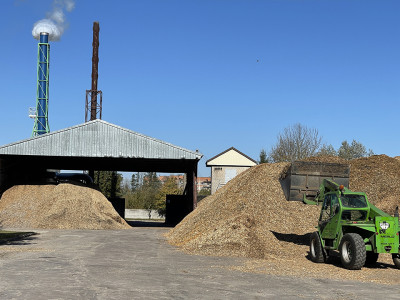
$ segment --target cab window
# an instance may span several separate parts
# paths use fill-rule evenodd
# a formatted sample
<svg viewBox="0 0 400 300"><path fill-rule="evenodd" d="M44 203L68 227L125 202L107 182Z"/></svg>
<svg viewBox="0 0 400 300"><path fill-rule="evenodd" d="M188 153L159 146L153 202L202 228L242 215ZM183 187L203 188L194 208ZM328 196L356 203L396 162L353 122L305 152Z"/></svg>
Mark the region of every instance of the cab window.
<svg viewBox="0 0 400 300"><path fill-rule="evenodd" d="M320 217L320 221L328 221L331 216L331 195L329 194L325 195L325 196L322 208Z"/></svg>
<svg viewBox="0 0 400 300"><path fill-rule="evenodd" d="M339 211L339 202L338 198L336 194L332 194L331 197L331 214L332 216L336 215Z"/></svg>
<svg viewBox="0 0 400 300"><path fill-rule="evenodd" d="M353 208L364 208L368 206L367 202L364 196L363 195L351 194L346 194L341 196L341 200L342 204L344 207Z"/></svg>

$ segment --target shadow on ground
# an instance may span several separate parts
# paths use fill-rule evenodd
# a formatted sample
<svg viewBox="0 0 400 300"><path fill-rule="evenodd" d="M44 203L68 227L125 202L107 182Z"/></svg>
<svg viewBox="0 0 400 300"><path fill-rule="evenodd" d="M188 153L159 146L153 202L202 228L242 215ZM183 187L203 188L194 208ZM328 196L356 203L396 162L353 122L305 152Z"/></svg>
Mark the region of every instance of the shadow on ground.
<svg viewBox="0 0 400 300"><path fill-rule="evenodd" d="M299 245L309 245L309 244L311 233L307 233L303 235L291 234L280 233L272 231L271 231L273 234L278 240L293 243Z"/></svg>
<svg viewBox="0 0 400 300"><path fill-rule="evenodd" d="M9 237L3 237L0 241L0 245L16 245L14 246L21 245L29 245L33 244L33 241L37 239L37 233L31 232L26 232L18 234L14 235L10 235Z"/></svg>
<svg viewBox="0 0 400 300"><path fill-rule="evenodd" d="M149 220L150 221L144 220L126 220L126 221L130 226L135 227L160 227L171 228L175 226L171 225L170 225L164 222L157 221L153 221Z"/></svg>
<svg viewBox="0 0 400 300"><path fill-rule="evenodd" d="M339 252L335 251L331 251L330 250L329 255L325 261L325 265L326 264L332 265L339 268L344 268L341 262L340 256ZM366 263L363 268L370 269L397 269L395 266L387 263L379 262L375 262L377 263L370 264ZM308 251L305 257L307 260L311 261L311 257L309 252Z"/></svg>

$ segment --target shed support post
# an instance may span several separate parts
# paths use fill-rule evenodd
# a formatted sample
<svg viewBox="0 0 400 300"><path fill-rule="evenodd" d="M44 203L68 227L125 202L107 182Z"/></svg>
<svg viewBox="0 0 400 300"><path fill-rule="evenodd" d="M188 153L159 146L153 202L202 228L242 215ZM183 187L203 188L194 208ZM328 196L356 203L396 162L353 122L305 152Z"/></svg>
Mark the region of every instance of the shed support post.
<svg viewBox="0 0 400 300"><path fill-rule="evenodd" d="M194 166L192 169L188 170L187 175L187 184L186 182L188 201L187 199L188 210L190 207L190 211L194 210L197 206L197 184L196 186L197 180L197 166Z"/></svg>
<svg viewBox="0 0 400 300"><path fill-rule="evenodd" d="M193 171L193 211L197 206L197 165L196 165Z"/></svg>

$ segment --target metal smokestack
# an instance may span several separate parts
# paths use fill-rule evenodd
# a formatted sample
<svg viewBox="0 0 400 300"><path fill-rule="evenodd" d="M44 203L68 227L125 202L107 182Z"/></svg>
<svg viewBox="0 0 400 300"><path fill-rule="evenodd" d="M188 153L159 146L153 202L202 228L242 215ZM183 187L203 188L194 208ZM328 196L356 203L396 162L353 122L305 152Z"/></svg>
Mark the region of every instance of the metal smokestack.
<svg viewBox="0 0 400 300"><path fill-rule="evenodd" d="M94 22L93 25L93 45L92 66L92 83L91 88L92 92L91 97L91 116L90 120L95 120L97 117L97 94L98 72L98 65L99 57L98 59L99 39L99 22Z"/></svg>
<svg viewBox="0 0 400 300"><path fill-rule="evenodd" d="M85 122L89 121L89 113L90 115L90 120L96 120L99 112L99 118L102 119L102 91L97 90L98 84L98 67L99 57L98 53L99 49L99 22L93 22L93 42L92 47L93 45L92 64L92 79L91 90L86 90L86 94L85 117ZM98 103L98 99L97 95L101 96L100 97L100 103Z"/></svg>
<svg viewBox="0 0 400 300"><path fill-rule="evenodd" d="M49 33L45 32L41 32L39 41L38 46L38 65L37 70L38 74L37 79L37 91L36 112L36 116L32 136L40 135L49 132L48 116L49 86L49 60L50 56Z"/></svg>

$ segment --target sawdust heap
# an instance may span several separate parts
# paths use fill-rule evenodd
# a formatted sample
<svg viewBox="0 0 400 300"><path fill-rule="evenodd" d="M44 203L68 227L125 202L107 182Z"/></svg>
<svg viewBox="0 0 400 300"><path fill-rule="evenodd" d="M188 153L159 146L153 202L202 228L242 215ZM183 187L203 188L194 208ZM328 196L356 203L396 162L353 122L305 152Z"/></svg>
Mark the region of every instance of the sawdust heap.
<svg viewBox="0 0 400 300"><path fill-rule="evenodd" d="M366 158L360 158L351 161L350 176L350 189L354 191L359 191L366 192L369 201L384 211L392 215L394 214L396 206L400 206L400 160L383 155L377 155Z"/></svg>
<svg viewBox="0 0 400 300"><path fill-rule="evenodd" d="M57 185L25 185L15 186L7 190L2 196L0 200L0 218L1 226L12 228L31 228L54 229L124 229L130 227L118 214L114 209L111 203L99 191L89 188L81 186L69 184L61 184Z"/></svg>
<svg viewBox="0 0 400 300"><path fill-rule="evenodd" d="M279 180L288 167L289 163L279 163L275 164L264 164L253 167L237 176L215 194L202 200L197 208L172 230L167 235L170 243L180 247L191 253L211 255L236 256L255 258L267 258L271 256L288 257L293 257L293 253L303 252L306 257L304 246L309 244L309 234L314 231L319 216L320 208L286 200ZM375 205L391 214L396 205L400 205L398 197L392 195L400 195L400 161L385 155L351 160L350 188L355 191L364 191ZM308 160L323 162L344 163L347 161L333 157L316 157Z"/></svg>
<svg viewBox="0 0 400 300"><path fill-rule="evenodd" d="M215 194L204 199L200 202L199 206L169 233L168 237L171 244L179 246L191 253L264 258L273 253L283 255L291 255L293 250L281 245L281 241L290 240L302 244L302 236L314 230L319 210L316 206L306 206L298 202L290 202L286 201L279 179L283 170L287 169L288 163L278 163L276 164L264 164L253 167L234 178L227 185L220 189Z"/></svg>
<svg viewBox="0 0 400 300"><path fill-rule="evenodd" d="M316 162L327 163L336 163L347 164L350 162L346 160L337 156L314 156L316 157L312 157L304 159L304 161Z"/></svg>

